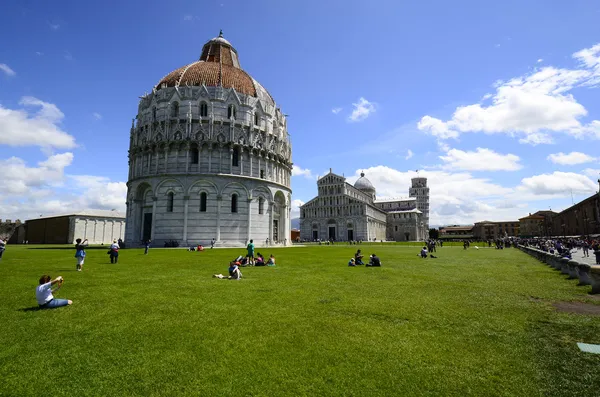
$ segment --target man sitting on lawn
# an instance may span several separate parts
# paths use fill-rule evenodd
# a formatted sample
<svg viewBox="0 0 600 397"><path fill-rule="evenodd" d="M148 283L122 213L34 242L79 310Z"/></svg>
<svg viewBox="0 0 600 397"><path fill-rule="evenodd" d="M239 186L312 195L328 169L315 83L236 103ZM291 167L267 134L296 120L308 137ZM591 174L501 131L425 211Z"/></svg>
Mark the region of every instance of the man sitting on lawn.
<svg viewBox="0 0 600 397"><path fill-rule="evenodd" d="M373 253L370 257L370 262L365 266L370 267L379 267L381 266L381 262L379 257L378 257L374 254Z"/></svg>

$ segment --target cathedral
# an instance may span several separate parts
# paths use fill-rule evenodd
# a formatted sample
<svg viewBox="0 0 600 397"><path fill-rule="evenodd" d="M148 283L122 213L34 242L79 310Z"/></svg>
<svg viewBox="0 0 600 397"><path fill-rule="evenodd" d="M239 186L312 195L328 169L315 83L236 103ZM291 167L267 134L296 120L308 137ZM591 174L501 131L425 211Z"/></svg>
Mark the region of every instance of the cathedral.
<svg viewBox="0 0 600 397"><path fill-rule="evenodd" d="M429 221L429 187L427 187L427 178L421 177L411 178L412 185L409 189L409 197L400 199L376 199L376 189L363 173L354 185L347 183L345 177L332 173L331 168L329 173L317 180L318 195L300 207L300 239L307 241L323 240L344 241L378 241L382 240L395 241L422 241L428 239Z"/></svg>
<svg viewBox="0 0 600 397"><path fill-rule="evenodd" d="M176 69L162 78L151 92L141 97L137 115L130 130L129 163L125 242L134 245L149 239L157 245L172 241L184 245L208 244L213 238L221 246L243 246L251 239L286 245L290 234L291 173L292 169L291 146L285 116L267 90L241 68L237 51L220 33L203 46L199 60Z"/></svg>

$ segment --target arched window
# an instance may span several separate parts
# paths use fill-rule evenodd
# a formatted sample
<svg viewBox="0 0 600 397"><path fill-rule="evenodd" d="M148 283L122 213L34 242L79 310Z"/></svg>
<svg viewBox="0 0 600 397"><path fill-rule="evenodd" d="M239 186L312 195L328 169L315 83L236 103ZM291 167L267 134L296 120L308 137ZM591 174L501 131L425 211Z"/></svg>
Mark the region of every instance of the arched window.
<svg viewBox="0 0 600 397"><path fill-rule="evenodd" d="M234 148L233 150L232 157L232 166L236 167L239 166L239 150L238 148Z"/></svg>
<svg viewBox="0 0 600 397"><path fill-rule="evenodd" d="M228 119L232 119L230 118L236 119L236 109L234 105L229 105L228 110Z"/></svg>
<svg viewBox="0 0 600 397"><path fill-rule="evenodd" d="M171 112L171 117L178 117L179 115L179 104L178 102L174 102L172 105Z"/></svg>
<svg viewBox="0 0 600 397"><path fill-rule="evenodd" d="M192 150L191 148L191 164L198 164L199 162L199 151L197 148L193 148Z"/></svg>
<svg viewBox="0 0 600 397"><path fill-rule="evenodd" d="M264 199L261 197L259 197L259 206L258 210L259 214L264 214Z"/></svg>
<svg viewBox="0 0 600 397"><path fill-rule="evenodd" d="M204 102L202 102L200 106L200 116L203 117L207 117L208 115L208 105Z"/></svg>
<svg viewBox="0 0 600 397"><path fill-rule="evenodd" d="M168 194L167 201L167 212L173 212L174 204L174 194L173 192L169 192Z"/></svg>
<svg viewBox="0 0 600 397"><path fill-rule="evenodd" d="M237 213L238 211L238 205L237 207L238 201L238 196L237 194L233 194L231 198L231 212L233 213Z"/></svg>
<svg viewBox="0 0 600 397"><path fill-rule="evenodd" d="M207 202L207 193L203 192L202 192L200 196L200 212L206 212Z"/></svg>
<svg viewBox="0 0 600 397"><path fill-rule="evenodd" d="M260 172L260 178L263 179L265 178L264 170L261 169Z"/></svg>
<svg viewBox="0 0 600 397"><path fill-rule="evenodd" d="M254 125L257 126L259 125L259 115L260 114L256 113L254 115Z"/></svg>
<svg viewBox="0 0 600 397"><path fill-rule="evenodd" d="M152 121L156 121L157 110L156 107L153 107L152 110Z"/></svg>

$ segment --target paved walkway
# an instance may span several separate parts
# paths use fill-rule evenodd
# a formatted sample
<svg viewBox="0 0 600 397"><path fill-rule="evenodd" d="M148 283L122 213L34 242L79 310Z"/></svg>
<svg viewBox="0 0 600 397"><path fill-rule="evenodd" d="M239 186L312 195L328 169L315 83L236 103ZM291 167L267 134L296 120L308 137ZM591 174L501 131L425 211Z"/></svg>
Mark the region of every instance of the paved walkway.
<svg viewBox="0 0 600 397"><path fill-rule="evenodd" d="M578 249L575 249L571 251L572 259L577 261L591 265L596 265L595 255L594 255L592 250L589 251L589 257L584 257L583 255L583 251L582 249L576 250Z"/></svg>

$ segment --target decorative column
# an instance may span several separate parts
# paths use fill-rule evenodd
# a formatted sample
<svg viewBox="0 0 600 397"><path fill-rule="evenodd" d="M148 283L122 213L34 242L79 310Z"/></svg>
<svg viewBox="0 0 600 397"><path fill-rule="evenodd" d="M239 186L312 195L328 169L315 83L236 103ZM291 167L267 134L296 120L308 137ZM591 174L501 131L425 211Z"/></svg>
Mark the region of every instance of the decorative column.
<svg viewBox="0 0 600 397"><path fill-rule="evenodd" d="M189 171L189 165L190 161L189 160L190 146L188 143L185 148L186 148L186 157L185 172L188 173Z"/></svg>
<svg viewBox="0 0 600 397"><path fill-rule="evenodd" d="M248 208L247 233L247 240L249 241L251 238L251 226L252 222L251 221L252 215L251 208L251 204L253 200L252 196L249 196L248 199Z"/></svg>
<svg viewBox="0 0 600 397"><path fill-rule="evenodd" d="M220 210L222 199L222 195L218 194L220 195L217 195L217 228L216 233L217 231L216 241L219 242L220 240Z"/></svg>
<svg viewBox="0 0 600 397"><path fill-rule="evenodd" d="M171 147L167 147L169 146L165 147L164 156L165 157L164 172L167 173L168 171L168 155L170 148Z"/></svg>
<svg viewBox="0 0 600 397"><path fill-rule="evenodd" d="M240 164L240 175L244 176L244 168L243 163L244 165L244 158L243 160L244 154L244 148L242 147L240 147L240 160L239 158Z"/></svg>
<svg viewBox="0 0 600 397"><path fill-rule="evenodd" d="M212 149L213 149L212 145L209 145L208 148L208 173L211 173L211 169L212 155Z"/></svg>
<svg viewBox="0 0 600 397"><path fill-rule="evenodd" d="M251 148L249 151L249 156L248 154L250 165L250 172L249 176L252 177L253 167L253 151Z"/></svg>
<svg viewBox="0 0 600 397"><path fill-rule="evenodd" d="M229 152L229 173L232 174L233 174L233 151L234 151L232 147L230 147ZM238 161L239 163L239 158Z"/></svg>
<svg viewBox="0 0 600 397"><path fill-rule="evenodd" d="M159 151L160 151L157 147L155 154L155 174L158 174L159 156Z"/></svg>
<svg viewBox="0 0 600 397"><path fill-rule="evenodd" d="M272 243L273 245L273 203L271 202L270 201L268 205L269 207L269 218L268 233L268 237L271 245Z"/></svg>
<svg viewBox="0 0 600 397"><path fill-rule="evenodd" d="M187 246L187 238L188 218L188 207L190 195L186 195L182 198L184 198L184 213L183 234L183 241Z"/></svg>
<svg viewBox="0 0 600 397"><path fill-rule="evenodd" d="M156 216L157 196L153 196L152 198L153 202L152 207L152 218L151 231L151 235L150 239L153 240L154 240L156 218Z"/></svg>

